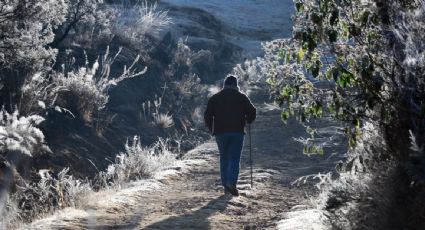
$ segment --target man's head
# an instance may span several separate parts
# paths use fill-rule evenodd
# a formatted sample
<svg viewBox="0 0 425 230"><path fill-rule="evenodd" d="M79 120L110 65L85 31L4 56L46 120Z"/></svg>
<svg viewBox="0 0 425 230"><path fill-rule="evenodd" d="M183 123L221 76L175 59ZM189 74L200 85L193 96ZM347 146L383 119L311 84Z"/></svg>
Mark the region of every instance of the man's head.
<svg viewBox="0 0 425 230"><path fill-rule="evenodd" d="M224 83L225 88L226 86L231 87L238 87L238 82L236 77L232 75L230 75L226 77Z"/></svg>

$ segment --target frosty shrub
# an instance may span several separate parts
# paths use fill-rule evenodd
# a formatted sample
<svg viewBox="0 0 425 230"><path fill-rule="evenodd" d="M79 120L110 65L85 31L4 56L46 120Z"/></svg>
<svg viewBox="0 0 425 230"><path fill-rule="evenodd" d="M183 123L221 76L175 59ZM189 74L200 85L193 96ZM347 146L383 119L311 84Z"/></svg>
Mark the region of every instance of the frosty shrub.
<svg viewBox="0 0 425 230"><path fill-rule="evenodd" d="M169 113L162 114L164 113L154 113L153 116L154 120L154 124L158 126L159 127L166 129L166 128L170 128L174 124L172 115L167 114Z"/></svg>
<svg viewBox="0 0 425 230"><path fill-rule="evenodd" d="M194 54L194 53L186 43L186 42L184 39L180 38L177 44L177 49L174 55L174 62L178 64L179 65L185 65L189 66L193 63L192 62L191 60Z"/></svg>
<svg viewBox="0 0 425 230"><path fill-rule="evenodd" d="M114 57L110 57L109 48L108 46L105 54L100 58L98 58L90 67L86 61L86 66L68 72L64 71L55 73L52 77L53 84L57 87L61 89L58 99L62 102L64 107L77 114L85 120L89 122L92 118L92 115L105 108L109 98L108 92L109 88L126 79L142 75L147 71L147 67L143 71L136 72L135 67L141 56L137 56L129 67L125 66L121 75L115 78L110 78L111 67L117 57L121 53L121 47Z"/></svg>
<svg viewBox="0 0 425 230"><path fill-rule="evenodd" d="M100 183L104 184L108 186L115 185L121 185L127 182L138 179L151 176L157 172L165 169L171 166L175 163L175 156L169 149L169 145L168 140L160 139L151 147L143 147L140 142L140 137L135 136L131 142L127 141L125 145L125 151L117 155L115 162L108 167L107 171L103 172L99 175Z"/></svg>
<svg viewBox="0 0 425 230"><path fill-rule="evenodd" d="M331 117L344 125L344 134L348 139L348 160L338 165L340 176L331 187L324 210L328 214L330 223L337 229L378 229L425 228L425 208L417 208L425 204L423 193L419 192L425 185L414 178L420 175L419 168L408 170L409 161L413 161L418 165L425 165L424 141L425 125L424 113L425 109L424 62L425 27L423 22L425 13L425 0L393 1L365 0L335 1L296 0L293 38L274 41L265 44L264 73L278 102L283 108L281 119L286 120L291 116L296 116L303 124L314 118ZM420 153L411 150L412 140L416 140L415 144ZM316 153L321 154L320 146L310 146Z"/></svg>
<svg viewBox="0 0 425 230"><path fill-rule="evenodd" d="M390 158L384 165L375 159L385 157L387 151L384 140L376 124L370 123L366 123L362 128L362 135L359 139L355 148L348 151L347 156L347 163L338 165L339 176L338 180L332 180L329 178L325 183L321 184L322 194L320 195L321 201L319 205L331 226L341 229L379 229L383 226L387 226L388 220L382 217L390 214L399 215L398 210L393 210L391 206L396 195L393 190L392 185L398 177L396 174L397 162Z"/></svg>
<svg viewBox="0 0 425 230"><path fill-rule="evenodd" d="M262 58L256 58L258 59L250 60L246 60L243 62L235 66L232 71L232 74L238 76L241 82L241 83L245 84L251 82L259 82L266 79L262 78L263 75L261 71L261 65L263 62Z"/></svg>
<svg viewBox="0 0 425 230"><path fill-rule="evenodd" d="M112 33L119 38L132 44L136 47L139 47L140 50L144 50L148 44L149 37L157 37L161 31L167 28L172 22L171 18L168 15L168 11L157 10L157 2L151 4L145 1L140 3L127 5L121 4L113 5L115 14L115 18L112 24Z"/></svg>
<svg viewBox="0 0 425 230"><path fill-rule="evenodd" d="M0 1L0 35L0 68L4 67L8 68L17 65L27 68L39 69L43 65L52 60L56 54L55 50L48 48L48 44L53 41L54 35L53 30L64 22L68 7L66 0L60 0L55 1L49 0L28 0L24 1L18 0L9 0L7 1Z"/></svg>
<svg viewBox="0 0 425 230"><path fill-rule="evenodd" d="M173 58L172 65L192 67L194 63L195 63L203 59L210 59L212 55L210 51L206 50L193 51L187 44L187 39L184 39L180 38L177 44L177 47Z"/></svg>
<svg viewBox="0 0 425 230"><path fill-rule="evenodd" d="M203 85L199 76L195 74L184 74L181 79L181 80L173 82L174 83L170 89L174 92L178 92L178 98L181 109L177 112L180 112L185 109L191 114L187 115L194 125L203 126L203 117L201 115L203 109L204 103L207 98L212 95L210 91L210 86ZM183 127L186 132L188 130L186 126L191 124L182 124L186 122L184 122L180 119ZM200 108L199 105L203 105ZM217 88L217 93L219 90Z"/></svg>
<svg viewBox="0 0 425 230"><path fill-rule="evenodd" d="M30 156L34 153L38 153L42 151L46 151L50 152L50 150L44 142L44 136L41 130L35 127L45 120L42 117L37 115L26 116L19 116L18 110L10 114L4 109L0 111L0 151L2 154L10 152L14 152Z"/></svg>
<svg viewBox="0 0 425 230"><path fill-rule="evenodd" d="M199 96L195 94L197 93L201 93L204 89L201 83L201 80L198 75L194 74L187 74L183 75L181 80L179 81L174 82L174 84L179 94L186 97L194 97Z"/></svg>
<svg viewBox="0 0 425 230"><path fill-rule="evenodd" d="M142 107L143 115L145 116L145 120L148 116L147 115L153 115L148 117L152 118L151 119L155 120L155 115L160 114L160 110L162 105L162 97L164 96L157 97L159 96L155 94L155 99L146 101L142 103ZM165 93L165 87L163 93L164 95Z"/></svg>
<svg viewBox="0 0 425 230"><path fill-rule="evenodd" d="M40 114L44 110L49 107L55 106L54 105L57 95L62 89L49 81L49 79L46 79L46 75L40 72L37 72L31 76L28 80L26 80L21 89L21 97L18 109L22 115Z"/></svg>
<svg viewBox="0 0 425 230"><path fill-rule="evenodd" d="M110 30L111 22L114 18L114 13L103 0L68 0L67 3L68 7L66 19L55 31L55 38L51 45L53 47L76 45L84 47L90 47L94 41L100 42L111 41L111 32Z"/></svg>
<svg viewBox="0 0 425 230"><path fill-rule="evenodd" d="M153 124L161 128L166 129L172 127L174 124L173 116L169 114L169 112L164 113L160 112L162 104L163 104L163 97L165 94L165 90L169 88L165 85L163 88L163 92L161 96L159 98L156 94L154 100L145 102L142 103L142 113L145 118L146 121L148 117L151 119L152 123ZM150 114L152 115L150 116L146 116Z"/></svg>
<svg viewBox="0 0 425 230"><path fill-rule="evenodd" d="M68 174L69 169L65 168L54 176L50 170L40 170L38 173L40 179L37 183L25 184L19 187L15 193L5 196L5 205L0 211L10 213L8 216L3 216L3 219L0 218L0 222L10 226L18 223L7 223L9 218L10 219L18 220L24 222L28 222L36 218L44 215L53 213L55 210L67 207L81 207L83 204L82 200L92 191L89 182L79 180Z"/></svg>

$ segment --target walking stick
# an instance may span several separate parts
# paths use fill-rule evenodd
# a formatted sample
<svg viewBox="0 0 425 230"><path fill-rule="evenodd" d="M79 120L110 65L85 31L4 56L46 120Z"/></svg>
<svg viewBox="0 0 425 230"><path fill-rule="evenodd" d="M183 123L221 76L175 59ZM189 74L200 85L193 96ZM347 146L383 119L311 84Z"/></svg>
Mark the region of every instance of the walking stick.
<svg viewBox="0 0 425 230"><path fill-rule="evenodd" d="M250 160L250 175L251 177L250 176L251 182L251 190L253 187L253 168L252 151L252 147L251 130L251 124L248 124L249 141L249 146L250 158L249 162Z"/></svg>

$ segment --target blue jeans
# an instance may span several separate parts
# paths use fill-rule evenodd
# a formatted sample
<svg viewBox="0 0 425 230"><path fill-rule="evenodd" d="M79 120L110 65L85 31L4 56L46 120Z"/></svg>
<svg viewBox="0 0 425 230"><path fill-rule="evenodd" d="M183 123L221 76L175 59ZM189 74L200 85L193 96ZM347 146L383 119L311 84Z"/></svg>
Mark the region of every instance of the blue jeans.
<svg viewBox="0 0 425 230"><path fill-rule="evenodd" d="M244 134L239 132L230 132L216 135L216 140L220 154L220 167L221 179L223 186L236 186L238 178L239 173L240 161L244 138Z"/></svg>

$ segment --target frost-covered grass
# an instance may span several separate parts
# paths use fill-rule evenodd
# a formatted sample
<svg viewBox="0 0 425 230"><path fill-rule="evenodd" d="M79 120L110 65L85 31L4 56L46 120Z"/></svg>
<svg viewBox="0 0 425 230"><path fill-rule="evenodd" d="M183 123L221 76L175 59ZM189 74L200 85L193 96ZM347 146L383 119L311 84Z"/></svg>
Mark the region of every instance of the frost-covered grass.
<svg viewBox="0 0 425 230"><path fill-rule="evenodd" d="M141 145L139 137L135 136L131 142L129 140L125 145L125 150L117 155L115 162L110 165L105 171L99 172L98 176L92 181L76 179L69 172L68 167L56 174L49 170L40 170L38 173L40 180L34 183L25 183L18 187L17 191L12 194L2 194L0 197L2 206L0 208L0 227L15 226L30 221L66 207L83 207L86 198L92 195L96 190L100 190L108 188L117 188L125 186L129 182L151 177L157 173L174 165L176 161L176 155L170 151L170 147L169 140L160 139L155 144L150 147L145 147Z"/></svg>
<svg viewBox="0 0 425 230"><path fill-rule="evenodd" d="M113 78L110 77L111 68L114 62L122 50L121 47L114 56L111 56L108 47L105 53L102 57L96 59L94 63L90 66L86 60L86 66L69 71L58 72L52 76L52 80L55 87L60 88L59 98L65 103L64 107L78 114L87 121L90 121L93 114L105 108L109 98L108 90L112 86L116 85L120 82L126 79L143 75L147 70L146 66L142 71L136 71L136 66L141 56L136 57L129 67L124 66L122 73L118 76Z"/></svg>
<svg viewBox="0 0 425 230"><path fill-rule="evenodd" d="M156 2L151 4L146 1L140 3L128 6L123 4L118 4L113 6L116 13L116 18L113 22L112 27L112 33L123 40L135 45L138 49L147 47L148 37L158 37L159 33L172 24L172 20L168 15L168 11L159 10Z"/></svg>
<svg viewBox="0 0 425 230"><path fill-rule="evenodd" d="M0 210L1 215L0 218L0 227L17 227L21 224L42 216L64 207L76 207L82 205L83 203L82 199L93 191L89 182L77 179L67 173L70 169L66 168L55 175L49 170L40 170L38 174L40 178L38 182L27 183L17 186L17 191L11 194L3 194L1 197L3 205Z"/></svg>
<svg viewBox="0 0 425 230"><path fill-rule="evenodd" d="M25 82L21 89L21 98L19 106L19 110L24 112L24 114L39 114L46 109L60 105L64 109L82 118L86 121L91 121L93 115L104 109L109 99L109 89L124 80L142 75L146 73L147 67L142 70L136 70L140 60L139 54L129 66L124 66L120 75L113 77L110 76L112 66L119 55L121 54L122 48L119 48L116 54L112 56L108 46L104 54L99 57L90 65L87 56L85 66L81 67L75 67L73 62L70 66L62 65L64 70L47 75L41 72L34 74L31 79Z"/></svg>
<svg viewBox="0 0 425 230"><path fill-rule="evenodd" d="M152 124L153 124L164 129L172 127L174 124L173 116L168 112L162 113L164 112L160 112L162 104L163 97L164 96L159 97L155 94L155 99L152 101L143 102L142 105L142 113L145 120L146 122L148 118L152 120ZM165 94L165 89L168 87L164 87L163 95Z"/></svg>
<svg viewBox="0 0 425 230"><path fill-rule="evenodd" d="M174 123L172 115L170 115L167 113L155 113L153 114L154 120L154 124L162 128L168 128L172 127Z"/></svg>
<svg viewBox="0 0 425 230"><path fill-rule="evenodd" d="M173 165L176 158L169 148L169 140L160 139L153 146L148 148L141 145L139 137L135 136L131 142L127 141L125 145L125 151L117 155L115 162L108 167L106 171L99 174L98 181L105 186L112 186L121 185L127 182L151 176L157 172Z"/></svg>

